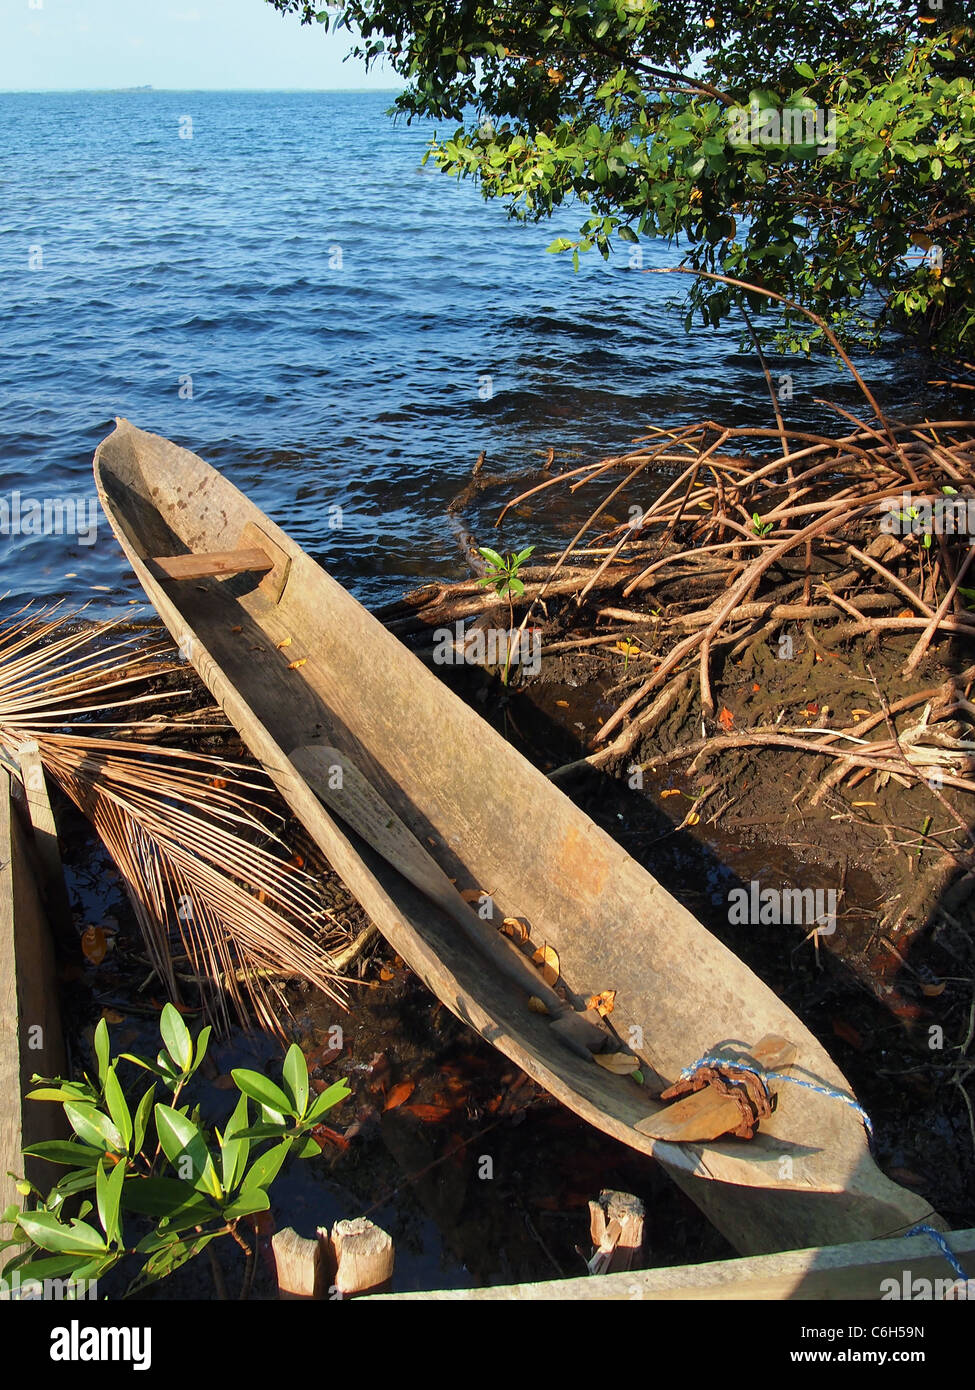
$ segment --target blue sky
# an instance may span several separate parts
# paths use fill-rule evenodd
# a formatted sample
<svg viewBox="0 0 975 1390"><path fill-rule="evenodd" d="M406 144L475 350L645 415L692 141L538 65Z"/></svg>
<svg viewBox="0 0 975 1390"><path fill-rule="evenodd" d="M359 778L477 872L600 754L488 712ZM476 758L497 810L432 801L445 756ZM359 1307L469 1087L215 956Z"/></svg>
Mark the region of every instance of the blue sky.
<svg viewBox="0 0 975 1390"><path fill-rule="evenodd" d="M350 45L349 33L325 34L318 24L303 28L293 16L281 16L262 0L0 0L0 90L67 90L140 86L176 89L257 89L391 88L401 85L388 71L368 75L356 60L342 61Z"/></svg>

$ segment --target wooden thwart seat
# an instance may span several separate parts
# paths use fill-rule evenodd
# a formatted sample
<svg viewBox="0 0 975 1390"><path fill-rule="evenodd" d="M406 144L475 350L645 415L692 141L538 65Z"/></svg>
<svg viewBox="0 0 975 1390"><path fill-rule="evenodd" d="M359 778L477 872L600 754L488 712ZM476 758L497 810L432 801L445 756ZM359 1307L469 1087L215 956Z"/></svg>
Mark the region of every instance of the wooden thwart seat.
<svg viewBox="0 0 975 1390"><path fill-rule="evenodd" d="M269 573L274 567L274 562L264 550L258 547L245 547L232 550L206 553L154 557L154 564L159 567L163 577L170 580L190 580L216 576L228 576L242 572Z"/></svg>

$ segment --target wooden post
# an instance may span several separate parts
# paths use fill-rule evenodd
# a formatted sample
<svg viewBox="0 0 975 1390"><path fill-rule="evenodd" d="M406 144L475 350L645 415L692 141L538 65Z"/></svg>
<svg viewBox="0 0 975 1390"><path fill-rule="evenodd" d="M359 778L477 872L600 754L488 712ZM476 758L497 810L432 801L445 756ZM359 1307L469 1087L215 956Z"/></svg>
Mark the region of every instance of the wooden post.
<svg viewBox="0 0 975 1390"><path fill-rule="evenodd" d="M13 802L9 774L0 766L0 1209L22 1201L8 1172L25 1175L44 1191L63 1175L63 1170L41 1159L22 1159L21 1148L40 1141L65 1138L67 1124L61 1107L48 1103L23 1100L34 1074L50 1077L64 1075L65 1061L60 1022L54 958L44 906L34 874L27 831Z"/></svg>
<svg viewBox="0 0 975 1390"><path fill-rule="evenodd" d="M336 1271L331 1285L339 1296L343 1298L385 1291L390 1287L393 1273L394 1253L392 1238L384 1231L366 1218L339 1220L332 1229L330 1245ZM319 1234L323 1242L329 1239L325 1230L321 1227Z"/></svg>
<svg viewBox="0 0 975 1390"><path fill-rule="evenodd" d="M591 1275L601 1275L641 1268L645 1210L644 1204L633 1195L611 1190L602 1190L598 1202L590 1200L591 1234L596 1250L587 1264Z"/></svg>
<svg viewBox="0 0 975 1390"><path fill-rule="evenodd" d="M18 747L17 752L42 878L41 888L50 924L59 932L66 932L72 927L72 918L58 842L57 829L49 797L44 769L37 741L26 741Z"/></svg>
<svg viewBox="0 0 975 1390"><path fill-rule="evenodd" d="M301 1238L290 1226L274 1233L271 1239L271 1245L277 1272L279 1298L284 1300L319 1299L323 1297L324 1283L321 1246L318 1240Z"/></svg>

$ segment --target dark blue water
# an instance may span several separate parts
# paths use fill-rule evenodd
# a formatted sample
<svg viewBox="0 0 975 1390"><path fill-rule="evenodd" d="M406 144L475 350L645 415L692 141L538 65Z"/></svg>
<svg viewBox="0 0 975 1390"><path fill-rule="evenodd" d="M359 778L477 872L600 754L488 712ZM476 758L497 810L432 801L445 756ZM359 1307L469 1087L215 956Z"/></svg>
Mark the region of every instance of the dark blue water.
<svg viewBox="0 0 975 1390"><path fill-rule="evenodd" d="M416 580L463 572L443 511L483 448L494 472L524 467L549 446L616 452L649 423L671 425L709 416L730 423L772 423L766 387L753 356L739 351L739 325L686 336L678 309L683 278L643 275L625 259L586 258L578 275L567 258L545 254L550 240L578 228L574 211L538 227L513 224L473 188L419 167L430 128L392 123L385 94L176 93L0 94L0 498L92 500L90 456L117 414L185 444L219 466L364 601L378 603ZM140 594L104 521L92 546L75 535L0 535L0 588L15 598L61 596L121 606ZM832 364L792 360L796 399L785 408L789 422L825 421L813 398L829 389L838 401L860 409L856 390L840 386ZM924 397L924 370L908 357L889 358L870 367L883 395L904 409ZM679 252L659 243L645 249L644 267L675 264Z"/></svg>

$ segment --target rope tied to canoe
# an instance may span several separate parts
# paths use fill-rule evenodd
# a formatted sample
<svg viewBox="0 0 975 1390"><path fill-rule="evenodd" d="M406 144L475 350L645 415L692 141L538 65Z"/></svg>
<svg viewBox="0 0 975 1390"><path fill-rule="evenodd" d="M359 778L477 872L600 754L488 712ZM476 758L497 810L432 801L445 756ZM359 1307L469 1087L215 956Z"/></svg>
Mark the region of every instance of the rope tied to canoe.
<svg viewBox="0 0 975 1390"><path fill-rule="evenodd" d="M680 1072L680 1081L689 1081L702 1069L721 1069L723 1073L738 1071L754 1076L761 1082L771 1107L770 1076L778 1082L789 1083L836 1100L840 1100L856 1112L864 1126L869 1142L873 1144L874 1134L873 1125L864 1107L853 1097L835 1088L788 1075L781 1071L770 1072L752 1062L748 1062L721 1054L706 1054Z"/></svg>
<svg viewBox="0 0 975 1390"><path fill-rule="evenodd" d="M941 1253L953 1270L957 1277L967 1285L973 1282L948 1244L943 1234L931 1226L921 1223L906 1231L906 1237L911 1237L917 1235L927 1235L937 1244Z"/></svg>

